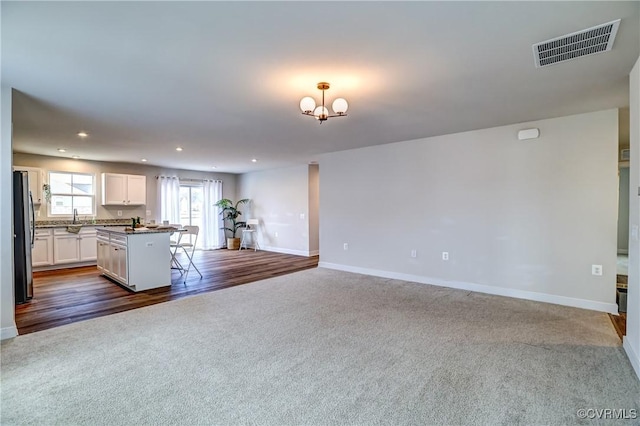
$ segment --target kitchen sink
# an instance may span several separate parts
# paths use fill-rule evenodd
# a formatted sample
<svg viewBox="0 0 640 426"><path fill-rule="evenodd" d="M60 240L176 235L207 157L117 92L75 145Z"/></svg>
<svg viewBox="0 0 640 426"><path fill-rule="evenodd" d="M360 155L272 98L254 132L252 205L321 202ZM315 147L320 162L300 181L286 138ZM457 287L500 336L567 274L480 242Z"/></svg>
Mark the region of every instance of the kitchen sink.
<svg viewBox="0 0 640 426"><path fill-rule="evenodd" d="M81 224L75 224L71 225L68 225L66 229L67 232L72 233L79 233L83 225Z"/></svg>

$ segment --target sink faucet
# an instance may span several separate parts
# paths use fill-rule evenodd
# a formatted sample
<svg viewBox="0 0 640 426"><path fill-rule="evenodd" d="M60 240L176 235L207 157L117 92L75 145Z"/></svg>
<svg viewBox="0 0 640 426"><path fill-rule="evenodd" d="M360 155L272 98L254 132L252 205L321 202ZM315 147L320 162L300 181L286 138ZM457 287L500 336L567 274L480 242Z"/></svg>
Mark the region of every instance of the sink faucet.
<svg viewBox="0 0 640 426"><path fill-rule="evenodd" d="M73 211L73 222L71 223L76 224L77 222L78 213L76 208L74 208Z"/></svg>

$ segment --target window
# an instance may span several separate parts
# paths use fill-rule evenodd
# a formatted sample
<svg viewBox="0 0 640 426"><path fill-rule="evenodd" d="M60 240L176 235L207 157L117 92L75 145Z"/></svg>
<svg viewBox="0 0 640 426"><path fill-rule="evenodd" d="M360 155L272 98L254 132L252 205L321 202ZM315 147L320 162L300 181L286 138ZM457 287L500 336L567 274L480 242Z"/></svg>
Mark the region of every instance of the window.
<svg viewBox="0 0 640 426"><path fill-rule="evenodd" d="M51 194L51 202L49 212L49 216L72 216L75 208L77 210L78 215L95 215L95 196L94 175L90 174L55 172L49 172L49 182Z"/></svg>
<svg viewBox="0 0 640 426"><path fill-rule="evenodd" d="M180 200L179 204L180 208L180 223L183 225L199 226L202 230L203 193L203 188L201 184L199 185L180 185ZM200 239L196 243L197 248L200 248L201 244ZM191 239L191 234L187 237ZM188 243L193 243L190 239ZM182 242L186 242L184 239Z"/></svg>

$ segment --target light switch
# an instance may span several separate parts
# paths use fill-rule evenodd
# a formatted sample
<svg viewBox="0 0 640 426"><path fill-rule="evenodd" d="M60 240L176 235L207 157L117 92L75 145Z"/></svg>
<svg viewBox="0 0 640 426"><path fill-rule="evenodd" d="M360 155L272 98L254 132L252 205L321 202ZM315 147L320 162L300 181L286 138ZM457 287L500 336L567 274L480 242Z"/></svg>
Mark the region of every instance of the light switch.
<svg viewBox="0 0 640 426"><path fill-rule="evenodd" d="M639 229L638 225L632 225L631 234L631 236L633 240L637 241L639 237Z"/></svg>

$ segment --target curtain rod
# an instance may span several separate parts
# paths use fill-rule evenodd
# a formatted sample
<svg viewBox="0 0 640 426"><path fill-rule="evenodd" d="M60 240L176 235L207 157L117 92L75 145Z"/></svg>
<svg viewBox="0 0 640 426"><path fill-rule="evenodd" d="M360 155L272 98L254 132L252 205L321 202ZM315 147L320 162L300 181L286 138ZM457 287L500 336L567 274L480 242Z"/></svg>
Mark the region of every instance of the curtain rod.
<svg viewBox="0 0 640 426"><path fill-rule="evenodd" d="M222 182L221 180L215 179L200 179L186 178L182 178L175 176L155 176L156 179L163 178L176 179L176 178L180 180L180 181L191 182L202 182L206 181L217 182Z"/></svg>

